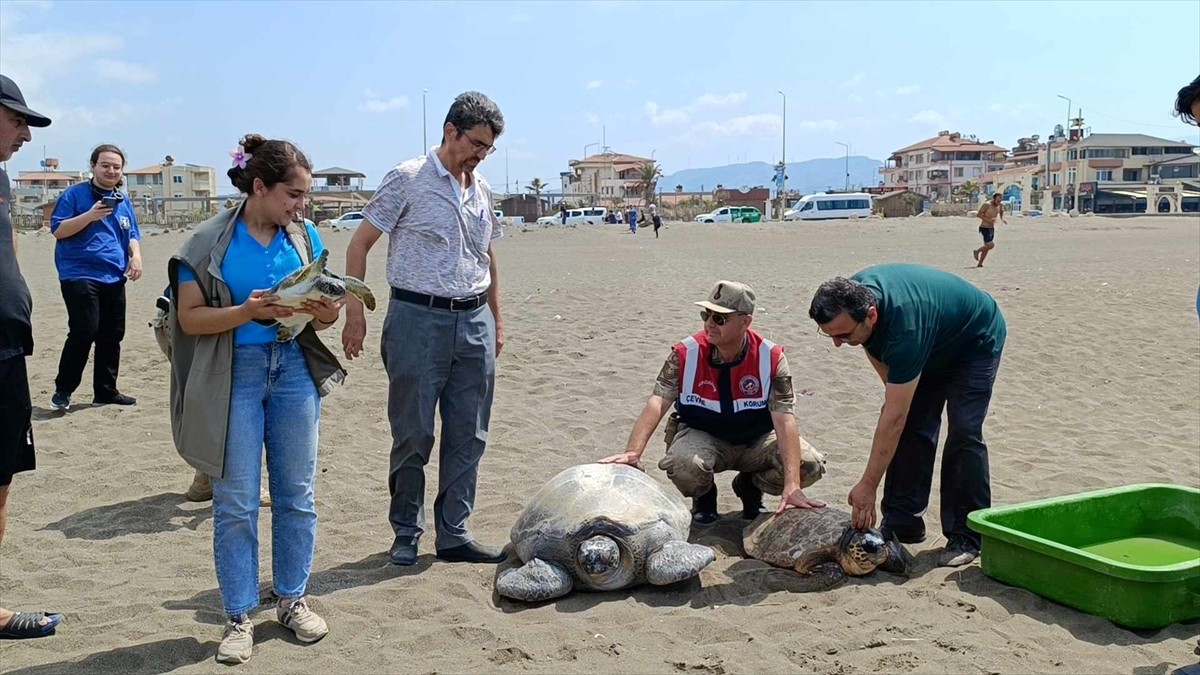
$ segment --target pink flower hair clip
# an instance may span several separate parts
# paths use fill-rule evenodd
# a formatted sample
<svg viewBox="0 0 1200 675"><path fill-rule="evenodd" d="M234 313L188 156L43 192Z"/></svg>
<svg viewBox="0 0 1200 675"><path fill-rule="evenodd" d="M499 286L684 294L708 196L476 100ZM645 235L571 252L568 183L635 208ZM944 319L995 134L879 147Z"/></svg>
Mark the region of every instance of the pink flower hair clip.
<svg viewBox="0 0 1200 675"><path fill-rule="evenodd" d="M228 151L233 160L233 164L239 168L245 169L252 156L252 154L245 152L243 145L239 144L235 150Z"/></svg>

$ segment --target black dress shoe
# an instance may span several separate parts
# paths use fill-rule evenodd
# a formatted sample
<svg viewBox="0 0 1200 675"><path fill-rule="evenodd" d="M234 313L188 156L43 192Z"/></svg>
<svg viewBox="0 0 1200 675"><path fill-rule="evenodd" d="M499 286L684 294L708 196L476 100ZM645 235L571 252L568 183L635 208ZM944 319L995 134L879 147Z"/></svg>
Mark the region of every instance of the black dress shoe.
<svg viewBox="0 0 1200 675"><path fill-rule="evenodd" d="M507 555L502 548L494 548L485 546L474 541L447 549L439 549L436 553L437 558L446 562L483 563L501 563L507 559Z"/></svg>
<svg viewBox="0 0 1200 675"><path fill-rule="evenodd" d="M136 404L136 399L126 395L119 393L111 397L101 398L98 397L93 400L93 405L115 405L130 406Z"/></svg>
<svg viewBox="0 0 1200 675"><path fill-rule="evenodd" d="M693 498L693 503L692 518L695 523L700 524L710 524L714 522L718 519L717 508L717 489L715 483L709 491L698 497Z"/></svg>
<svg viewBox="0 0 1200 675"><path fill-rule="evenodd" d="M418 556L418 539L411 537L396 537L389 551L389 558L392 564L402 566L410 566L416 564Z"/></svg>
<svg viewBox="0 0 1200 675"><path fill-rule="evenodd" d="M754 485L751 474L743 472L739 472L732 482L732 487L736 495L741 499L743 507L743 518L751 520L758 517L765 509L763 502L763 492Z"/></svg>
<svg viewBox="0 0 1200 675"><path fill-rule="evenodd" d="M925 541L926 534L923 528L919 529L911 529L905 530L893 529L886 525L881 525L880 531L885 540L890 538L894 535L898 541L904 544L919 544Z"/></svg>

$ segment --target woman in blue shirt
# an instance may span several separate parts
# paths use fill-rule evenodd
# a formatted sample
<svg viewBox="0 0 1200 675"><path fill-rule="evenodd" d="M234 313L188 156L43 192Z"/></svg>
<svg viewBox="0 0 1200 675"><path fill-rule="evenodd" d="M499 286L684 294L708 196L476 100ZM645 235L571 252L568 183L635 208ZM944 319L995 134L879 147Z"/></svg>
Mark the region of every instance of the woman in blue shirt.
<svg viewBox="0 0 1200 675"><path fill-rule="evenodd" d="M312 183L310 160L292 143L249 134L234 154L234 167L227 172L234 186L248 197L239 205L200 225L169 264L179 327L189 343L173 338L173 381L186 377L178 407L173 399L172 416L206 418L180 421L175 440L185 458L196 464L196 453L204 453L220 471L212 471L215 567L227 622L216 659L221 662L243 663L252 655L253 627L247 614L259 604L257 531L262 457L265 443L272 514L272 583L279 600L276 617L304 643L316 642L328 633L326 622L308 607L304 597L314 554L316 527L314 489L321 393L316 382L320 360L344 375L333 356L310 331L327 329L339 316L342 301L309 301L301 310L314 318L297 339L278 343L272 320L293 314L265 291L324 250L315 227L293 228L301 245L299 251L287 229L302 211ZM213 408L196 407L196 398L218 402ZM219 440L224 430L224 448L210 448L212 436ZM194 428L219 431L195 436ZM209 417L225 413L224 425Z"/></svg>
<svg viewBox="0 0 1200 675"><path fill-rule="evenodd" d="M51 220L51 231L56 239L55 262L68 315L69 331L61 354L51 407L56 410L69 410L71 396L79 385L93 345L95 349L93 387L95 404L134 405L135 399L120 393L116 385L119 369L121 342L124 336L126 308L125 279L136 280L142 276L140 233L131 203L122 190L125 155L116 145L104 144L95 148L90 156L91 180L71 186L58 198Z"/></svg>

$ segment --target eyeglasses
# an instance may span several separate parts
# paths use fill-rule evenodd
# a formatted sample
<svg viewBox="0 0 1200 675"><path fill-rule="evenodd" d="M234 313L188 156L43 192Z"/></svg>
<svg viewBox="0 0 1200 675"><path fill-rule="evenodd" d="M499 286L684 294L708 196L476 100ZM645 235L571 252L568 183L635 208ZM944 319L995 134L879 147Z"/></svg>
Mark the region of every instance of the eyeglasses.
<svg viewBox="0 0 1200 675"><path fill-rule="evenodd" d="M819 327L817 329L817 336L836 340L845 341L850 339L862 324L862 322L856 322L853 328L848 333L832 335L827 333Z"/></svg>
<svg viewBox="0 0 1200 675"><path fill-rule="evenodd" d="M477 155L481 154L485 157L491 155L496 151L496 147L473 138L463 130L459 129L459 133L467 139L471 144L473 149Z"/></svg>
<svg viewBox="0 0 1200 675"><path fill-rule="evenodd" d="M745 315L741 312L729 313L722 313L714 312L703 308L700 313L702 321L707 322L710 318L716 326L723 326L731 317Z"/></svg>

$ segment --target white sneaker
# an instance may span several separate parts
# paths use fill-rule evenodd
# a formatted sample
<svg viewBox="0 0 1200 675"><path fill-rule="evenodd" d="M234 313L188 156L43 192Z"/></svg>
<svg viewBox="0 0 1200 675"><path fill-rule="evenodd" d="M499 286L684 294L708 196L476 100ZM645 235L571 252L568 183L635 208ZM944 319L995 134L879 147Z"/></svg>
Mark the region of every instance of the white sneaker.
<svg viewBox="0 0 1200 675"><path fill-rule="evenodd" d="M277 621L293 631L300 642L311 643L318 641L327 635L329 631L325 621L308 607L305 597L297 599L289 605L285 606L281 603L277 608Z"/></svg>
<svg viewBox="0 0 1200 675"><path fill-rule="evenodd" d="M959 567L967 565L973 562L979 555L979 550L972 545L968 543L956 541L950 541L939 557L938 562L938 567Z"/></svg>
<svg viewBox="0 0 1200 675"><path fill-rule="evenodd" d="M253 624L248 620L239 622L230 619L225 627L222 640L219 646L216 658L217 662L238 664L247 662L252 657L253 643Z"/></svg>

